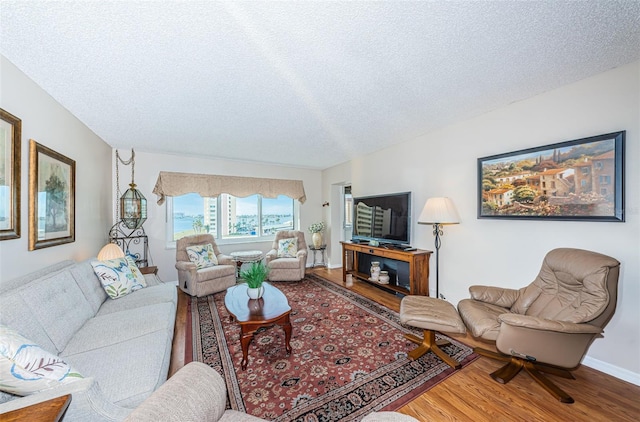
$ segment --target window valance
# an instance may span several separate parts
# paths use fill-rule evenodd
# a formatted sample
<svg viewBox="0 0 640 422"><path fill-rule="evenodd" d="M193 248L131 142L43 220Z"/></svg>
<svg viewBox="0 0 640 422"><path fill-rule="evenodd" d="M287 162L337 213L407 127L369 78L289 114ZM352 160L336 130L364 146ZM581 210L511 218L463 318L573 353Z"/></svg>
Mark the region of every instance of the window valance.
<svg viewBox="0 0 640 422"><path fill-rule="evenodd" d="M204 197L216 197L223 193L230 194L237 197L244 197L256 194L260 194L267 198L275 198L279 195L285 195L304 203L306 198L302 181L298 180L276 179L230 176L169 172L160 172L153 191L158 197L158 206L164 203L166 196L178 196L190 193L197 193Z"/></svg>

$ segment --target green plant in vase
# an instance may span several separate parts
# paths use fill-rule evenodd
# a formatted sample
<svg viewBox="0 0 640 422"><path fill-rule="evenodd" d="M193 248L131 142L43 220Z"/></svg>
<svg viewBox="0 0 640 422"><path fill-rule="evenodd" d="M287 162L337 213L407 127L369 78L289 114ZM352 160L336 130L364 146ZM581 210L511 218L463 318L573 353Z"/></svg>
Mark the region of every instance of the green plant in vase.
<svg viewBox="0 0 640 422"><path fill-rule="evenodd" d="M248 294L251 299L257 299L261 297L264 291L263 283L267 278L270 269L261 261L256 263L252 263L249 269L240 272L240 276L247 284L248 289L247 290Z"/></svg>

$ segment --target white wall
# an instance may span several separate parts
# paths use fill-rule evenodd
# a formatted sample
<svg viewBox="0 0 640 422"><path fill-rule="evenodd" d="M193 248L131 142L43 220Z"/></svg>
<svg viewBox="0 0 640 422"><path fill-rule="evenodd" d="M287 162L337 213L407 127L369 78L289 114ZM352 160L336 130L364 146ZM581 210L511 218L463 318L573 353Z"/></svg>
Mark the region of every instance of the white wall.
<svg viewBox="0 0 640 422"><path fill-rule="evenodd" d="M51 97L3 56L0 56L0 107L22 120L21 165L21 238L0 242L0 282L31 272L50 264L66 259L82 260L95 255L107 241L111 218L111 208L109 204L109 196L111 192L111 149L106 143ZM28 252L28 228L29 138L76 161L76 179L75 242Z"/></svg>
<svg viewBox="0 0 640 422"><path fill-rule="evenodd" d="M325 242L327 245L327 265L332 268L342 267L341 246L340 241L350 239L343 239L343 211L343 186L350 184L351 180L351 162L346 162L323 171L323 177L322 190L325 201L329 202L329 206L323 208L323 219L327 224Z"/></svg>
<svg viewBox="0 0 640 422"><path fill-rule="evenodd" d="M213 174L222 175L302 180L307 199L300 207L300 229L305 232L307 242L312 241L307 229L311 223L322 220L321 191L321 171L314 170L219 159L211 159L136 151L135 180L138 188L147 199L148 218L143 226L149 238L149 246L153 265L158 266L159 276L164 281L178 280L175 268L175 249L166 247L166 203L161 206L157 205L157 197L152 192L160 171ZM266 253L272 246L271 242L257 242L229 245L218 245L223 253L241 250L260 250ZM120 166L120 188L123 193L130 181L130 166ZM130 156L130 151L120 150L121 157L125 160Z"/></svg>
<svg viewBox="0 0 640 422"><path fill-rule="evenodd" d="M433 196L450 196L457 205L462 221L460 225L446 226L440 256L440 290L453 304L468 296L468 287L473 284L486 284L517 288L529 284L535 277L546 252L556 247L574 247L597 251L614 257L622 263L617 311L605 330L604 338L595 340L583 363L640 385L640 210L640 94L640 61L508 106L350 162L353 196L404 191L413 191L413 222L412 245L426 249L434 249L431 227L414 223L426 199ZM485 156L612 132L626 130L625 223L491 220L476 218L477 178L477 158ZM341 167L323 172L323 186L341 182L344 177ZM430 290L434 290L432 269ZM332 250L332 262L337 258Z"/></svg>

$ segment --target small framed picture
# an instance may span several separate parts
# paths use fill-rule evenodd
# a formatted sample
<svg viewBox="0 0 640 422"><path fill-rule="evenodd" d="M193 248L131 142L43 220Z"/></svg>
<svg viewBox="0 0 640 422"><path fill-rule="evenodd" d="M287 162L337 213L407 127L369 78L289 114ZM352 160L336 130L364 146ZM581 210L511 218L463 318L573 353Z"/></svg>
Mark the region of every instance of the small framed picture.
<svg viewBox="0 0 640 422"><path fill-rule="evenodd" d="M21 234L20 227L21 218L20 220L21 206L20 202L21 182L21 120L4 110L0 108L0 240L6 240L20 238Z"/></svg>
<svg viewBox="0 0 640 422"><path fill-rule="evenodd" d="M29 203L29 250L45 248L75 241L75 161L44 146L30 139Z"/></svg>
<svg viewBox="0 0 640 422"><path fill-rule="evenodd" d="M486 157L478 158L478 218L527 219L624 222L624 151L625 131L606 134Z"/></svg>

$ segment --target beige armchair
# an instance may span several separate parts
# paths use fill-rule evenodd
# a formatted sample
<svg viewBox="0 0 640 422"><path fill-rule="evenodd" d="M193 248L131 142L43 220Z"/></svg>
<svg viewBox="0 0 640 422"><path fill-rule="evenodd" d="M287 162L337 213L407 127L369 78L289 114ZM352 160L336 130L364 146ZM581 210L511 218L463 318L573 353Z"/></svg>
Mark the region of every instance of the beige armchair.
<svg viewBox="0 0 640 422"><path fill-rule="evenodd" d="M176 244L176 262L175 266L178 271L178 275L179 287L189 295L199 297L222 291L232 286L236 283L236 263L231 257L220 253L212 235L208 234L200 234L184 237L178 240ZM187 253L187 247L207 244L211 244L218 261L217 265L210 267L198 269L195 263L191 262Z"/></svg>
<svg viewBox="0 0 640 422"><path fill-rule="evenodd" d="M277 232L271 250L266 254L265 259L267 265L269 269L269 275L268 277L270 281L299 281L304 278L307 258L307 246L303 232L294 230L285 230ZM297 251L294 257L278 257L279 240L293 238L297 239Z"/></svg>
<svg viewBox="0 0 640 422"><path fill-rule="evenodd" d="M573 399L540 372L575 379L569 371L578 367L593 340L603 332L603 328L616 310L617 288L620 262L610 257L581 249L560 248L550 251L544 259L541 270L535 280L528 286L518 290L495 287L470 286L471 299L459 301L458 310L465 324L474 337L496 342L497 353L479 348L474 350L481 355L509 362L491 374L493 379L504 384L508 382L523 368L546 390L563 403L574 403Z"/></svg>

